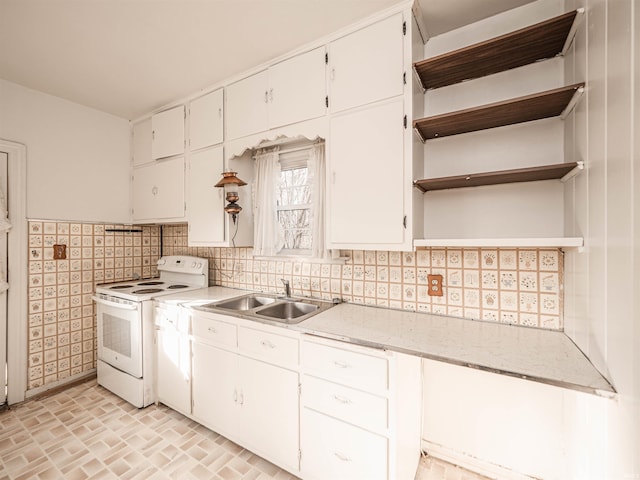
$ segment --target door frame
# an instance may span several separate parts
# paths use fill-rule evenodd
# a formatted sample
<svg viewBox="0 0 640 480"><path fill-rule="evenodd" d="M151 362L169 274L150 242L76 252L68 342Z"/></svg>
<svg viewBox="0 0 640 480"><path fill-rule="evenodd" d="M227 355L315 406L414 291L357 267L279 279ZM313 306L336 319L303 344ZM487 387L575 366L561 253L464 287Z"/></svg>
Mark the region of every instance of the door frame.
<svg viewBox="0 0 640 480"><path fill-rule="evenodd" d="M8 234L8 262L7 267L9 288L7 298L8 305L7 318L7 384L8 390L7 401L8 405L24 401L27 388L27 327L28 323L27 306L27 238L26 197L26 146L0 138L0 150L8 154L8 171L9 185L7 197L9 216L12 226Z"/></svg>

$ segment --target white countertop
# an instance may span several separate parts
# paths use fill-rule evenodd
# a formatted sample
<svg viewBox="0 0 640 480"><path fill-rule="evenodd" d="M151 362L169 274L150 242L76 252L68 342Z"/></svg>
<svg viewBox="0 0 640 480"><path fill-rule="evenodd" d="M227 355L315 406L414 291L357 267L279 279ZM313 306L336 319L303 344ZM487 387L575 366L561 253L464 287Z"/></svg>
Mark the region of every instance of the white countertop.
<svg viewBox="0 0 640 480"><path fill-rule="evenodd" d="M597 370L575 344L563 332L429 314L395 310L343 303L311 317L300 323L291 325L274 323L283 327L301 332L372 347L396 351L426 358L526 379L609 397L616 393L613 387ZM246 294L251 292L223 287L210 287L158 297L156 302L176 305L195 306Z"/></svg>
<svg viewBox="0 0 640 480"><path fill-rule="evenodd" d="M350 304L342 304L308 319L298 325L299 330L312 334L415 355L431 359L518 377L605 396L610 396L616 392L609 383L597 370L580 350L563 332L421 313L408 312Z"/></svg>

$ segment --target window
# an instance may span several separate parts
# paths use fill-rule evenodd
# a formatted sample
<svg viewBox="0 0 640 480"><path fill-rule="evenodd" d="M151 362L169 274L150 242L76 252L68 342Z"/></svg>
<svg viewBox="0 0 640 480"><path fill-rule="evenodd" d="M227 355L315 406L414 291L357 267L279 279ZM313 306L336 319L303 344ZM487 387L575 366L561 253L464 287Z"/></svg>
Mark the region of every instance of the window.
<svg viewBox="0 0 640 480"><path fill-rule="evenodd" d="M325 173L324 150L324 142L315 142L303 141L288 144L279 148L258 150L256 154L256 171L254 189L254 255L261 256L288 255L298 255L316 258L326 258L330 253L325 249L324 208Z"/></svg>
<svg viewBox="0 0 640 480"><path fill-rule="evenodd" d="M277 217L282 229L284 245L280 253L287 254L309 255L312 247L311 212L311 184L307 162L309 151L305 150L289 154L285 153L280 155L280 183L276 197L277 207Z"/></svg>

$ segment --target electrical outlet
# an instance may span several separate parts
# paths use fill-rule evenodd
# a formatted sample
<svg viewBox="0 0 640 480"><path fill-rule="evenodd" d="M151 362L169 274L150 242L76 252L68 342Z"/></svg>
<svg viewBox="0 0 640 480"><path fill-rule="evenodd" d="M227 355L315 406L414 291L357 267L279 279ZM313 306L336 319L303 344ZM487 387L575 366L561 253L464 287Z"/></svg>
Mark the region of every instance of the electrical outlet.
<svg viewBox="0 0 640 480"><path fill-rule="evenodd" d="M438 274L428 274L428 296L443 296L443 289L442 284L443 280L443 276Z"/></svg>

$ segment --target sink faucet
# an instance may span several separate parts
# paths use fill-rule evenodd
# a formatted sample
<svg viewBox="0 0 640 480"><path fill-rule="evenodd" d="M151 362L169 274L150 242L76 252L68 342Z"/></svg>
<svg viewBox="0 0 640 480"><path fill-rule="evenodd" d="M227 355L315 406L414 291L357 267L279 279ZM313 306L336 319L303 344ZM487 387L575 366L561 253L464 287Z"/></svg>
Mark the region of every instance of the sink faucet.
<svg viewBox="0 0 640 480"><path fill-rule="evenodd" d="M286 298L290 298L291 296L290 284L288 280L284 279L281 279L282 283L284 284L285 290L285 296Z"/></svg>

